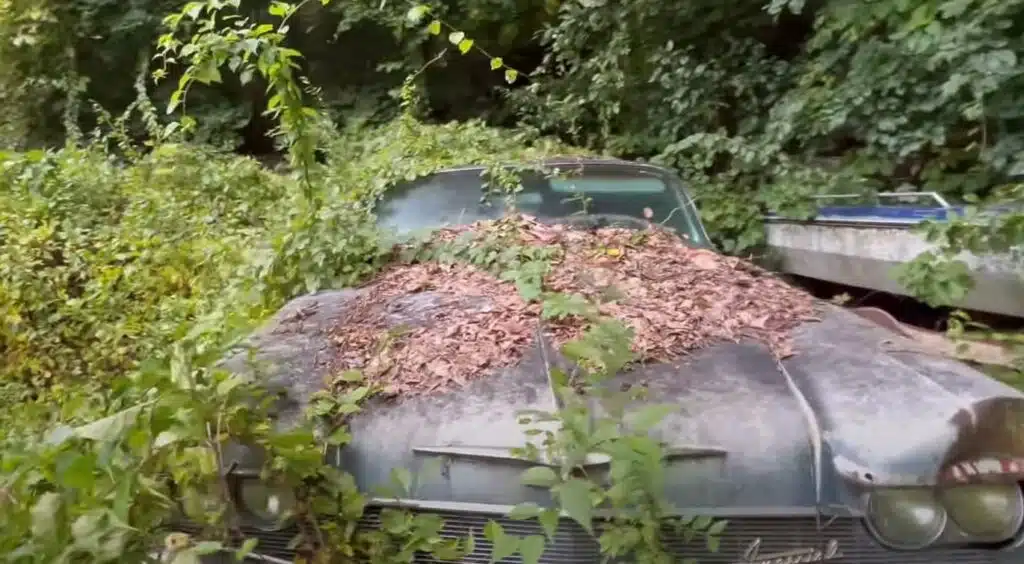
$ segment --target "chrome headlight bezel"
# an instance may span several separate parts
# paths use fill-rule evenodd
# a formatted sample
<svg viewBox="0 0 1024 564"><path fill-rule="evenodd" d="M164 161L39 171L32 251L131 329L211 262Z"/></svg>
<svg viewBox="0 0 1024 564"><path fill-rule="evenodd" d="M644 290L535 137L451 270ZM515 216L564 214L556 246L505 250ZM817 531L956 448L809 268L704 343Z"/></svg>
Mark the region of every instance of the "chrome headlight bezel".
<svg viewBox="0 0 1024 564"><path fill-rule="evenodd" d="M919 550L931 546L942 537L947 528L949 519L945 508L939 501L934 490L930 488L885 488L875 490L867 494L864 519L867 529L879 543L893 550ZM903 541L886 537L882 530L881 520L883 516L877 513L882 510L881 503L903 503L905 507L927 510L934 512L934 521L927 530L922 530L921 538L914 541Z"/></svg>
<svg viewBox="0 0 1024 564"><path fill-rule="evenodd" d="M246 525L264 531L277 531L287 527L294 522L293 510L296 504L295 491L291 488L264 480L260 472L268 456L262 446L234 442L225 447L224 458L231 462L224 476L230 492L233 513ZM286 506L276 517L267 517L260 509L252 507L251 499L247 501L251 488L262 488L277 493L286 499Z"/></svg>

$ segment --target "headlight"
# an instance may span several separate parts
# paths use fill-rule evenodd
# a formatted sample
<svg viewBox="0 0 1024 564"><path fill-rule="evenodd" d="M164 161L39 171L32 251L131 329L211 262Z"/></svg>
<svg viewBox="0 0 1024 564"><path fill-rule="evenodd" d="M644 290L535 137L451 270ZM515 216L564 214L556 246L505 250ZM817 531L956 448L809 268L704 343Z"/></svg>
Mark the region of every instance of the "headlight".
<svg viewBox="0 0 1024 564"><path fill-rule="evenodd" d="M925 489L894 489L873 491L868 499L867 522L870 529L880 542L894 549L918 549L928 546L941 536L947 521L946 511L937 501L931 490Z"/></svg>
<svg viewBox="0 0 1024 564"><path fill-rule="evenodd" d="M264 527L276 527L280 525L282 520L295 508L295 498L294 493L291 489L271 486L258 479L245 479L240 482L238 493L238 501L242 512L260 521L260 525Z"/></svg>
<svg viewBox="0 0 1024 564"><path fill-rule="evenodd" d="M1021 527L1024 516L1024 498L1019 487L1015 485L976 485L955 487L944 490L941 494L941 499L950 517L963 532L977 540L1002 541L1013 537Z"/></svg>

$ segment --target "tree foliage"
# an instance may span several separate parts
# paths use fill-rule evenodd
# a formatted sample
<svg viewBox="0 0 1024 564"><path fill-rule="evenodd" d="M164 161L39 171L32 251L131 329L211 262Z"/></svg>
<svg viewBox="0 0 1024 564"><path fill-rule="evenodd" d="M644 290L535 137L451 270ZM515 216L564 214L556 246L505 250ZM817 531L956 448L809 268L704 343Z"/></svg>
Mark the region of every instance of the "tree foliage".
<svg viewBox="0 0 1024 564"><path fill-rule="evenodd" d="M977 197L983 204L1020 173L1021 5L1016 1L973 0L827 1L740 0L725 4L701 0L670 6L645 0L621 5L600 1L503 1L441 2L425 5L365 0L303 3L282 34L282 47L306 54L296 61L336 123L380 122L396 115L402 78L446 50L473 49L467 57L444 57L416 76L427 102L424 115L445 118L481 117L502 124L530 124L581 146L622 155L657 159L675 166L692 181L707 223L724 251L754 253L764 240L759 217L766 208L801 217L813 212L806 196L819 191L864 192L898 189L936 190L955 199ZM80 0L56 5L14 2L0 24L1 84L9 84L10 140L59 139L62 111L77 110L73 119L87 130L95 120L91 108L55 104L64 99L95 100L111 110L128 103L129 78L111 80L105 71L114 61L135 66L144 46L157 36L166 6L159 3L113 11L110 0ZM264 153L273 119L263 113L268 97L259 74L239 73L195 89L189 108L205 137ZM249 32L273 21L264 1L242 2L237 13L249 19ZM168 100L184 67L172 64L155 96L159 105ZM525 77L510 85L479 56L481 48L493 64ZM195 26L215 23L196 18Z"/></svg>

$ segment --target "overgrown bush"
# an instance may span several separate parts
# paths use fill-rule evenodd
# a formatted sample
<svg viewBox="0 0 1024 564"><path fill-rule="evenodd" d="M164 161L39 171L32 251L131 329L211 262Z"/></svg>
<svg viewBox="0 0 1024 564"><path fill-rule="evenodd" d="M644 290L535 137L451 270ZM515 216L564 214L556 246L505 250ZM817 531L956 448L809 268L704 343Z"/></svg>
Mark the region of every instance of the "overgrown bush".
<svg viewBox="0 0 1024 564"><path fill-rule="evenodd" d="M229 525L230 503L220 483L222 445L228 439L266 447L269 478L298 489L313 480L318 511L334 511L340 521L321 532L336 531L340 555L355 549L379 562L401 562L415 550L455 550L428 533L432 524L412 521L407 533L354 538L344 524L358 518L363 508L348 476L321 463L322 444L306 426L289 433L275 432L258 400L261 391L211 367L230 344L290 298L307 291L351 285L375 270L380 255L371 209L374 198L392 184L448 166L472 163L487 165L572 151L528 132L496 131L478 123L426 126L408 115L393 124L336 135L316 120L286 123L280 129L292 148L294 172L271 173L255 161L156 136L148 153L140 154L116 134L59 150L6 154L3 164L0 288L5 316L3 382L23 393L7 399L3 419L0 502L4 504L0 549L14 562L84 562L146 561L160 544L160 529L180 509L197 522L211 525L199 540L170 536L163 557L183 563L232 539ZM311 148L328 138L323 166L311 159ZM143 123L154 116L141 104ZM420 543L410 544L408 535L422 535Z"/></svg>
<svg viewBox="0 0 1024 564"><path fill-rule="evenodd" d="M123 374L136 367L139 361L161 354L199 316L208 311L245 260L244 252L280 221L280 208L287 204L286 180L265 170L254 160L220 154L198 147L167 144L146 155L123 162L96 146L6 155L0 166L3 197L0 201L0 304L5 320L0 339L6 357L0 375L5 382L18 381L38 386Z"/></svg>

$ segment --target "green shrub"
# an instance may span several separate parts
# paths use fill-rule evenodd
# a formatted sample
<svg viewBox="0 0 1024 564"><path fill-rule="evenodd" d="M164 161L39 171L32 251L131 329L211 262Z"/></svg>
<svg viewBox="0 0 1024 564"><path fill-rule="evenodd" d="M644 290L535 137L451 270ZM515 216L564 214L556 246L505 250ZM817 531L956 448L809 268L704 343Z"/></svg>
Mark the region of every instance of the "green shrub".
<svg viewBox="0 0 1024 564"><path fill-rule="evenodd" d="M0 308L4 321L0 334L0 346L5 354L1 379L41 385L84 378L99 379L128 372L142 359L162 353L198 315L208 311L244 261L246 252L278 219L287 194L287 179L266 172L253 160L218 154L198 148L167 145L131 162L121 163L100 150L69 148L58 151L6 155L0 165Z"/></svg>

